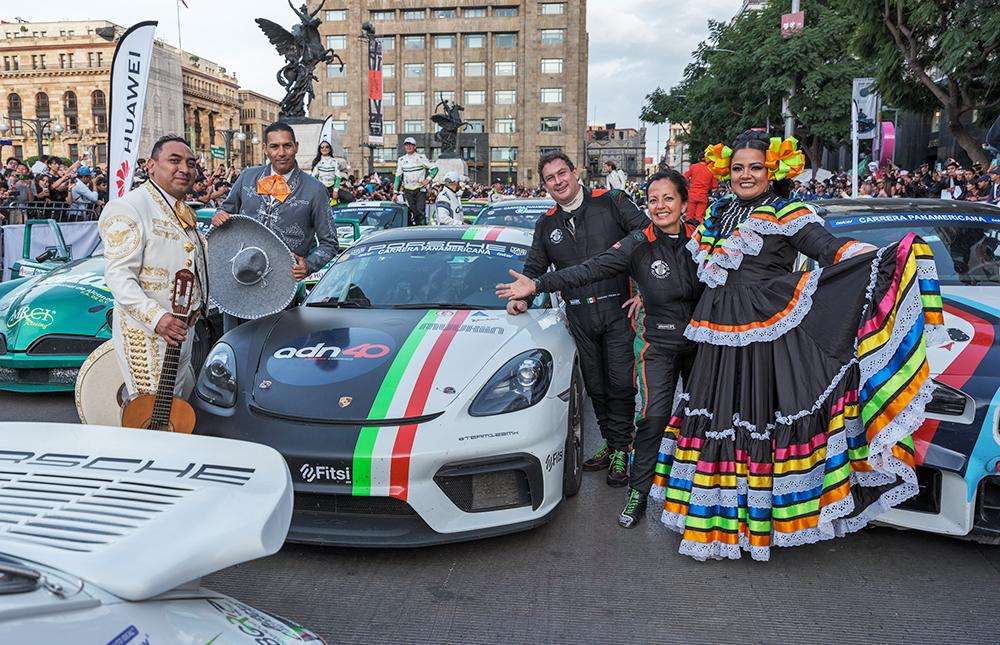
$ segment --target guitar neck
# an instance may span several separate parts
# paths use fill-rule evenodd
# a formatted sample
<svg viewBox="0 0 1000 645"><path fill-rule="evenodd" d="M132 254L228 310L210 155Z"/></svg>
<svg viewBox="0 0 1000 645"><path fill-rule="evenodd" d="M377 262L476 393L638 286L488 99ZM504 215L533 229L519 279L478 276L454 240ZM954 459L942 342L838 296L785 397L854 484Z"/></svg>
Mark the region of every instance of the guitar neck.
<svg viewBox="0 0 1000 645"><path fill-rule="evenodd" d="M165 353L157 390L154 396L153 410L150 427L155 430L168 430L173 398L177 377L181 346L168 346Z"/></svg>

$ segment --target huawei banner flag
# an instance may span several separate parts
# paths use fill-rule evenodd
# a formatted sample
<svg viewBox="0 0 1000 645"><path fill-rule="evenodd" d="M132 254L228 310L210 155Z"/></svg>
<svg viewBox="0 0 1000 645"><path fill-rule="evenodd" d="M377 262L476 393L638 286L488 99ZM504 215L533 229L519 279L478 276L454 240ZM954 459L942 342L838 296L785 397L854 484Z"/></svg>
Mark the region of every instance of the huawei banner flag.
<svg viewBox="0 0 1000 645"><path fill-rule="evenodd" d="M119 39L112 62L110 97L109 166L110 181L109 196L111 200L123 197L130 189L137 158L153 49L154 36L157 21L145 21L132 26Z"/></svg>

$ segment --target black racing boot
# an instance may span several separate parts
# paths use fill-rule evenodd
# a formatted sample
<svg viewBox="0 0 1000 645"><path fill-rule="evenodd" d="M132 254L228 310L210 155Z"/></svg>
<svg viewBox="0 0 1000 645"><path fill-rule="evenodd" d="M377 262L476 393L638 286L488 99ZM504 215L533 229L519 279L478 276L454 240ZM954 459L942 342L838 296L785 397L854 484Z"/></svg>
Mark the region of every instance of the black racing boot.
<svg viewBox="0 0 1000 645"><path fill-rule="evenodd" d="M614 487L624 487L628 482L628 452L624 450L612 450L610 456L610 463L607 478L607 485Z"/></svg>
<svg viewBox="0 0 1000 645"><path fill-rule="evenodd" d="M618 524L623 528L634 528L646 513L647 503L647 496L632 488L629 489L625 505L618 518Z"/></svg>
<svg viewBox="0 0 1000 645"><path fill-rule="evenodd" d="M596 471L603 470L609 467L611 459L610 459L612 451L606 441L605 441L595 454L590 458L585 461L582 465L583 471Z"/></svg>

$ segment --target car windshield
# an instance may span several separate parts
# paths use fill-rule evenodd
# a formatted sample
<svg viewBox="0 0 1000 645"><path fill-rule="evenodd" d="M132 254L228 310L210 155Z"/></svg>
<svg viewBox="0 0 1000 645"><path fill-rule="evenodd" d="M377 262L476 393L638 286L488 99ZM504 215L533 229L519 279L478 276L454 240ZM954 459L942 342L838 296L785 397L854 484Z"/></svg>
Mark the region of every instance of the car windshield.
<svg viewBox="0 0 1000 645"><path fill-rule="evenodd" d="M932 213L894 214L861 214L851 217L831 220L827 223L835 235L854 238L881 247L897 242L907 232L913 232L922 238L932 249L940 282L946 285L1000 284L1000 218L988 216Z"/></svg>
<svg viewBox="0 0 1000 645"><path fill-rule="evenodd" d="M347 207L332 210L336 219L356 220L361 227L388 228L402 227L404 210L393 205L373 205L369 206Z"/></svg>
<svg viewBox="0 0 1000 645"><path fill-rule="evenodd" d="M488 206L482 211L476 220L476 225L510 226L522 228L533 229L537 220L552 206L543 202L536 205L505 205L501 204Z"/></svg>
<svg viewBox="0 0 1000 645"><path fill-rule="evenodd" d="M366 308L450 308L503 309L504 303L495 296L495 284L510 281L508 269L522 267L528 250L525 246L489 241L470 241L451 239L430 239L361 244L345 251L330 268L308 297L306 304L314 306L333 305Z"/></svg>

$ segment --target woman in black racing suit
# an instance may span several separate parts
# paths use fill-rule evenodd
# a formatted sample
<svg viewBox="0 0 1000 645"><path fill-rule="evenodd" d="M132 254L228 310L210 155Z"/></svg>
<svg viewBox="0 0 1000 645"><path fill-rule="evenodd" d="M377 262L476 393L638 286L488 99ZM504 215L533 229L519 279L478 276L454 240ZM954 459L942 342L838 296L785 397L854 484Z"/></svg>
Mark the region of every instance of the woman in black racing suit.
<svg viewBox="0 0 1000 645"><path fill-rule="evenodd" d="M682 222L687 200L687 186L684 177L674 169L653 174L648 183L646 191L651 224L643 230L634 232L603 253L579 265L547 273L535 281L511 269L515 282L497 285L497 296L509 299L526 298L538 292L552 292L581 286L626 273L637 283L644 307L637 320L636 353L636 385L640 395L640 401L626 503L617 520L624 529L634 527L644 514L657 460L659 446L673 409L674 395L679 375L688 385L695 353L695 344L685 338L684 333L704 287L697 278L697 268L686 248L690 233Z"/></svg>

